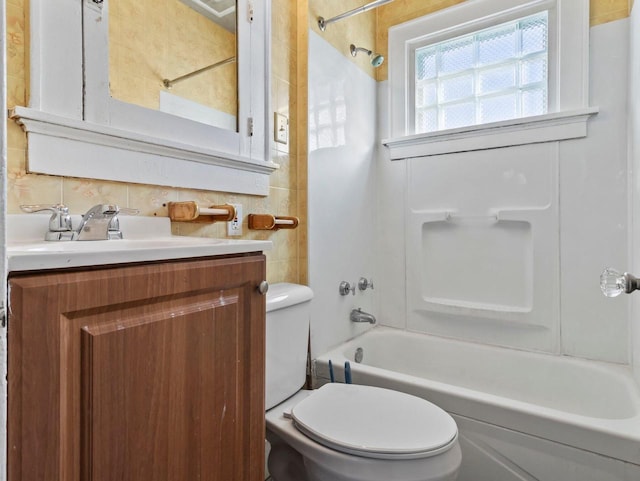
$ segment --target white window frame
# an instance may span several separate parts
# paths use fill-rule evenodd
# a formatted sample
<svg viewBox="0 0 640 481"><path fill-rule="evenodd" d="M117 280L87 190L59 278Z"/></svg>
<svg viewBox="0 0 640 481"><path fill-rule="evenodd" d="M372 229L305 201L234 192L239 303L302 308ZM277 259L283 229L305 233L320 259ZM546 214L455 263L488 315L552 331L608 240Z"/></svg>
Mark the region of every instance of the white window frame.
<svg viewBox="0 0 640 481"><path fill-rule="evenodd" d="M585 0L472 0L391 28L389 35L390 138L382 143L389 147L392 160L490 148L584 137L587 132L587 119L598 110L588 106L589 90L589 2ZM415 83L415 48L436 43L530 15L544 10L549 11L549 57L548 114L420 134L415 134L410 130L415 122L412 118Z"/></svg>

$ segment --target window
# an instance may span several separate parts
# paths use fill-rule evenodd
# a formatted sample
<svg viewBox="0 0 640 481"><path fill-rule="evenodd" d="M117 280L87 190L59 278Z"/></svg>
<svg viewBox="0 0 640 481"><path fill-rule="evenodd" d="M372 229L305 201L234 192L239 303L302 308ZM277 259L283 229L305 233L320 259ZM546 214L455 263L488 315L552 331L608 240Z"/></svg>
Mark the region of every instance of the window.
<svg viewBox="0 0 640 481"><path fill-rule="evenodd" d="M471 34L415 49L415 83L413 103L415 107L415 133L431 132L446 129L493 122L547 113L548 67L548 11L540 13Z"/></svg>
<svg viewBox="0 0 640 481"><path fill-rule="evenodd" d="M389 31L389 139L382 142L390 148L391 160L406 158L584 137L587 131L587 119L598 111L588 106L589 40L589 3L585 0L475 0L464 2L393 27Z"/></svg>

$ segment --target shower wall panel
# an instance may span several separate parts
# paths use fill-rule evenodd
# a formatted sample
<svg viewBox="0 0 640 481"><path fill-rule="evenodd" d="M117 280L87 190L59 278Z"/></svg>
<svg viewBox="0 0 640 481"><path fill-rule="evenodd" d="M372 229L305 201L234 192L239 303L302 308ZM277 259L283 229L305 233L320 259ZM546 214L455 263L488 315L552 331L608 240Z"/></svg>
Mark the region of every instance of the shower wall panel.
<svg viewBox="0 0 640 481"><path fill-rule="evenodd" d="M369 323L355 323L348 320L351 310L357 308L378 315L373 308L379 291L375 252L376 198L375 180L376 88L375 81L316 33L309 31L309 48L314 61L309 63L308 134L309 154L308 158L309 286L314 290L314 299L311 306L311 354L316 356L372 327ZM338 289L342 280L355 285L360 277L373 278L375 289L357 290L353 295L341 296Z"/></svg>
<svg viewBox="0 0 640 481"><path fill-rule="evenodd" d="M541 144L413 159L408 161L408 205L406 247L408 329L482 342L555 352L559 344L559 295L558 143Z"/></svg>

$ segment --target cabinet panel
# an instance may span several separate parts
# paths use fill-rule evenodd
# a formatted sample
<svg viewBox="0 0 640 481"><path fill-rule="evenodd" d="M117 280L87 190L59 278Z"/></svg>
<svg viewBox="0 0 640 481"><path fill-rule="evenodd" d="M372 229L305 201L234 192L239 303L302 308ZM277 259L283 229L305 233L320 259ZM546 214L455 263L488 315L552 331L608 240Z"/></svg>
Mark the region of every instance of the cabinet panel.
<svg viewBox="0 0 640 481"><path fill-rule="evenodd" d="M11 277L11 299L10 335L9 398L10 480L186 480L263 480L264 449L264 297L257 293L256 286L264 277L264 256L179 262L68 273Z"/></svg>

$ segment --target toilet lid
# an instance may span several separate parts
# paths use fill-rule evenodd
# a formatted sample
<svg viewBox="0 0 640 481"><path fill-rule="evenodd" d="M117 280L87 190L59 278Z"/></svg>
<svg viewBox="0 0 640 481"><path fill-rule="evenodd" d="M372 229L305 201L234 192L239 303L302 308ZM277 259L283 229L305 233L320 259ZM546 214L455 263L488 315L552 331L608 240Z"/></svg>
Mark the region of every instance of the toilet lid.
<svg viewBox="0 0 640 481"><path fill-rule="evenodd" d="M308 397L293 407L291 415L296 427L303 433L317 442L335 450L360 456L382 459L413 459L431 456L447 450L457 438L457 427L453 418L440 408L422 398L391 390L375 387L349 384L331 383L323 386Z"/></svg>

